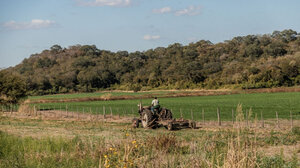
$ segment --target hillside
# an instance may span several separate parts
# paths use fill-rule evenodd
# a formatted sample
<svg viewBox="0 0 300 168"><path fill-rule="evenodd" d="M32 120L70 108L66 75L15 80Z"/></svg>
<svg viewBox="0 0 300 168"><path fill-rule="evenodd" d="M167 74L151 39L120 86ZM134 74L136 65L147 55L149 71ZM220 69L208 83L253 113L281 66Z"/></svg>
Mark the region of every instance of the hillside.
<svg viewBox="0 0 300 168"><path fill-rule="evenodd" d="M264 88L286 86L294 86L300 84L300 36L296 31L290 30L275 31L271 34L259 35L249 35L241 37L236 37L230 40L220 43L214 44L209 41L202 40L185 46L177 43L170 45L166 48L160 47L141 52L138 51L130 53L126 51L113 52L99 49L94 45L77 45L64 48L58 45L53 45L49 50L45 50L38 54L31 55L28 59L24 59L19 65L1 71L19 73L26 82L27 88L30 94L36 95L60 93L75 92L89 92L101 89L126 89L135 90L156 88L171 89L202 88L236 87L241 88Z"/></svg>

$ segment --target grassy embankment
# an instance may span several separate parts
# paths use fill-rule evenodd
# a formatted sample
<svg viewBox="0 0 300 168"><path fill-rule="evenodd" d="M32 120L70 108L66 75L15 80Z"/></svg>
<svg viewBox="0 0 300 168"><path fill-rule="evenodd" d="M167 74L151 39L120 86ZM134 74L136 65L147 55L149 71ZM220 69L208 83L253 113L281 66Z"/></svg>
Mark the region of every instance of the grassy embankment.
<svg viewBox="0 0 300 168"><path fill-rule="evenodd" d="M232 120L232 109L236 109L237 105L241 103L246 111L252 111L252 118L256 113L259 118L262 112L264 119L276 118L276 111L278 114L279 118L287 119L290 118L290 111L293 115L293 119L300 119L300 92L283 92L279 93L263 93L241 94L210 96L177 97L173 98L159 98L160 102L162 106L171 109L175 117L179 118L182 112L184 118L191 119L191 110L193 113L193 118L196 120L202 120L202 109L205 115L205 120L217 120L217 108L219 108L221 112L221 120ZM106 113L110 114L110 107L114 115L120 114L123 115L138 115L137 110L137 105L141 100L145 106L151 104L151 99L133 99L131 100L98 101L76 102L50 103L43 103L35 104L39 109L63 110L67 107L69 111L74 111L97 114L103 114L103 108L105 105ZM59 98L63 96L70 96L68 95L54 95L53 98ZM114 93L117 94L137 94L135 93ZM37 99L41 97L33 97L30 99ZM76 96L83 96L82 93ZM152 93L155 95L160 93ZM73 97L77 95L69 95Z"/></svg>

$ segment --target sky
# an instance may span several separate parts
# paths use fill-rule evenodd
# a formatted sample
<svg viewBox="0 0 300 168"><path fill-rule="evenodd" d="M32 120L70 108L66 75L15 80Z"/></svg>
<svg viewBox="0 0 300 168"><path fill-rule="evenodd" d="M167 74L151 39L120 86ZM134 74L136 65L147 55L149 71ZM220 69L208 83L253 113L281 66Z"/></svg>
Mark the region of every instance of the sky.
<svg viewBox="0 0 300 168"><path fill-rule="evenodd" d="M166 47L171 44L176 43L180 43L184 45L201 40L208 40L214 43L222 42L237 36L243 36L251 34L269 34L276 30L292 29L300 33L300 0L0 0L0 68L5 68L17 65L32 54L38 53L56 44L66 48L73 45L96 45L100 50L120 51L125 50L130 52L139 51L144 51L158 47Z"/></svg>

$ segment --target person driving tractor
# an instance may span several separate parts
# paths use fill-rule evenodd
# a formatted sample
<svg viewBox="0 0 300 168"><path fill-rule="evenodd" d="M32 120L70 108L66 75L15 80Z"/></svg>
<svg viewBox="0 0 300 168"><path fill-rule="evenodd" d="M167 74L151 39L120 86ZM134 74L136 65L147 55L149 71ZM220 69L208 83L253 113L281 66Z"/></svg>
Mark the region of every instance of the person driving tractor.
<svg viewBox="0 0 300 168"><path fill-rule="evenodd" d="M160 109L159 101L156 96L152 101L151 106L151 110L154 114L154 110L157 109L158 112L159 107Z"/></svg>

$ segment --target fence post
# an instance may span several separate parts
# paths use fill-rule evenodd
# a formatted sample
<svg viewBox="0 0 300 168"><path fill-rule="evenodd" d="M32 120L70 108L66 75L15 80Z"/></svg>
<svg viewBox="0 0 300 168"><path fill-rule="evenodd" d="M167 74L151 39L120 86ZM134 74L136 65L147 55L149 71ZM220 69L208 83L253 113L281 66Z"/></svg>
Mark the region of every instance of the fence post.
<svg viewBox="0 0 300 168"><path fill-rule="evenodd" d="M257 127L257 113L255 113L255 130Z"/></svg>
<svg viewBox="0 0 300 168"><path fill-rule="evenodd" d="M35 116L37 116L37 112L35 104L34 106L34 110Z"/></svg>
<svg viewBox="0 0 300 168"><path fill-rule="evenodd" d="M246 127L248 127L248 110L246 108Z"/></svg>
<svg viewBox="0 0 300 168"><path fill-rule="evenodd" d="M77 108L77 120L79 120L79 116L78 105Z"/></svg>
<svg viewBox="0 0 300 168"><path fill-rule="evenodd" d="M203 126L205 124L204 111L203 107L202 109L202 118Z"/></svg>
<svg viewBox="0 0 300 168"><path fill-rule="evenodd" d="M180 109L181 120L183 117L183 116L181 108Z"/></svg>
<svg viewBox="0 0 300 168"><path fill-rule="evenodd" d="M106 115L105 106L103 106L103 119L106 119Z"/></svg>
<svg viewBox="0 0 300 168"><path fill-rule="evenodd" d="M85 112L85 108L83 106L83 115Z"/></svg>
<svg viewBox="0 0 300 168"><path fill-rule="evenodd" d="M234 109L232 109L232 124L234 124Z"/></svg>
<svg viewBox="0 0 300 168"><path fill-rule="evenodd" d="M94 117L97 122L99 120L98 107L96 107L95 110L95 115L97 116Z"/></svg>
<svg viewBox="0 0 300 168"><path fill-rule="evenodd" d="M112 109L110 106L110 111L111 115L110 113L111 117L112 118L113 118L113 114Z"/></svg>
<svg viewBox="0 0 300 168"><path fill-rule="evenodd" d="M218 125L221 126L221 122L220 113L219 106L217 109L218 123Z"/></svg>
<svg viewBox="0 0 300 168"><path fill-rule="evenodd" d="M92 110L90 106L89 118L90 116L90 122L92 119Z"/></svg>
<svg viewBox="0 0 300 168"><path fill-rule="evenodd" d="M261 127L264 128L264 120L263 115L261 110Z"/></svg>
<svg viewBox="0 0 300 168"><path fill-rule="evenodd" d="M56 115L57 115L55 111L54 114L55 120L57 118ZM54 107L54 109L55 109L55 108Z"/></svg>
<svg viewBox="0 0 300 168"><path fill-rule="evenodd" d="M120 119L119 107L118 109L117 107L118 118Z"/></svg>
<svg viewBox="0 0 300 168"><path fill-rule="evenodd" d="M74 118L74 115L75 111L72 107L72 118Z"/></svg>
<svg viewBox="0 0 300 168"><path fill-rule="evenodd" d="M12 115L12 110L13 112L12 108L12 104L10 104L10 111L11 113L10 114Z"/></svg>
<svg viewBox="0 0 300 168"><path fill-rule="evenodd" d="M290 110L290 119L291 125L291 129L293 129L293 121L292 112Z"/></svg>
<svg viewBox="0 0 300 168"><path fill-rule="evenodd" d="M279 128L279 123L278 112L276 110L276 116L277 124L277 128Z"/></svg>
<svg viewBox="0 0 300 168"><path fill-rule="evenodd" d="M44 114L42 114L43 110L42 112L41 107L42 106L38 105L38 110L41 116L44 116L42 115L47 116Z"/></svg>
<svg viewBox="0 0 300 168"><path fill-rule="evenodd" d="M66 104L66 116L68 119L68 106Z"/></svg>
<svg viewBox="0 0 300 168"><path fill-rule="evenodd" d="M60 105L60 118L62 118L62 110Z"/></svg>

